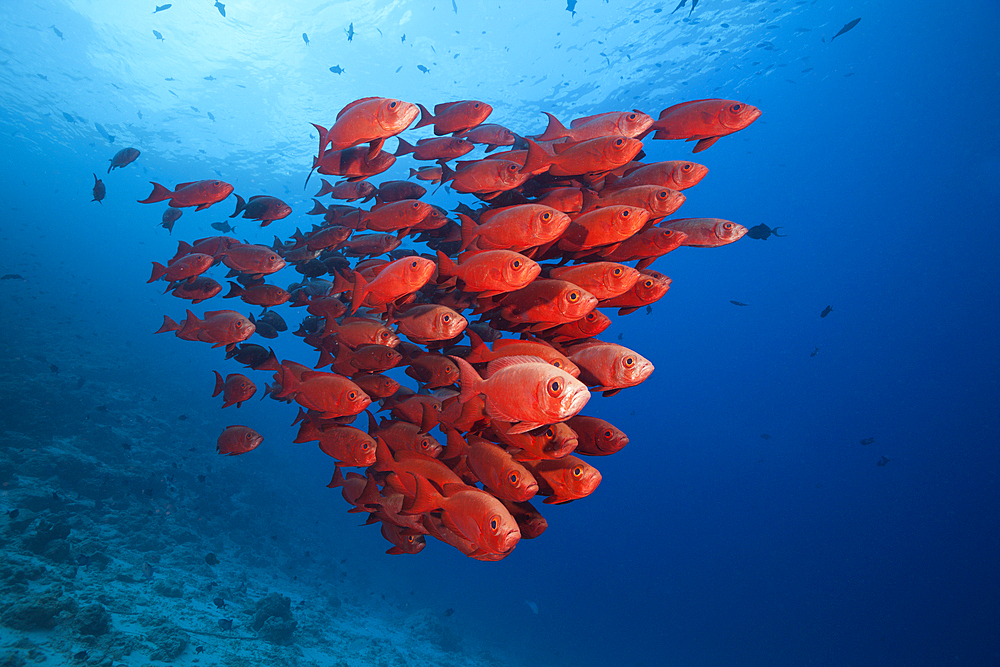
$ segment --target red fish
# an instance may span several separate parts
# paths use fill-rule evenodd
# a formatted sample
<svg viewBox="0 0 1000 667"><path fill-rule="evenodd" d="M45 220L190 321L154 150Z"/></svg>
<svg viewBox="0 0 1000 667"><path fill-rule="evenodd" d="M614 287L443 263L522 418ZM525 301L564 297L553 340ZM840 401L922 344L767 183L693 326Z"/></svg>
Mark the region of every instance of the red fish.
<svg viewBox="0 0 1000 667"><path fill-rule="evenodd" d="M582 383L565 371L558 369L536 357L522 357L512 356L492 360L487 368L487 379L483 381L469 363L459 357L452 357L461 370L461 402L467 401L477 394L484 394L486 398L486 411L493 418L509 422L519 422L506 432L512 434L523 433L547 424L560 422L579 412L590 398L590 393Z"/></svg>
<svg viewBox="0 0 1000 667"><path fill-rule="evenodd" d="M529 461L539 459L555 459L564 457L574 451L578 442L578 436L565 422L558 423L520 434L511 434L505 430L509 427L503 422L495 422L491 427L491 432L511 453L519 461Z"/></svg>
<svg viewBox="0 0 1000 667"><path fill-rule="evenodd" d="M549 277L553 279L564 280L580 287L591 294L599 300L603 300L616 297L632 288L640 276L638 271L630 267L612 262L596 262L569 267L560 267L549 270Z"/></svg>
<svg viewBox="0 0 1000 667"><path fill-rule="evenodd" d="M548 126L543 134L532 138L538 141L549 141L567 137L569 143L575 143L601 137L612 137L619 136L631 138L637 138L644 134L653 123L653 119L645 113L634 111L632 112L610 112L574 119L570 125L570 129L565 128L557 118L548 112L543 112L549 119Z"/></svg>
<svg viewBox="0 0 1000 667"><path fill-rule="evenodd" d="M222 256L223 263L229 268L244 274L257 277L274 273L285 266L285 260L267 246L236 243L227 248Z"/></svg>
<svg viewBox="0 0 1000 667"><path fill-rule="evenodd" d="M669 188L652 185L628 187L627 188L606 193L599 196L592 196L592 190L586 192L583 207L584 211L607 206L622 205L644 208L650 213L650 218L660 218L671 215L687 200L683 193ZM591 196L586 196L589 192Z"/></svg>
<svg viewBox="0 0 1000 667"><path fill-rule="evenodd" d="M593 339L568 348L568 356L581 369L580 380L589 386L596 386L592 391L603 391L605 396L614 395L624 388L635 386L645 381L654 369L653 364L637 353L622 346Z"/></svg>
<svg viewBox="0 0 1000 667"><path fill-rule="evenodd" d="M566 424L577 433L579 440L575 451L582 454L593 456L606 456L617 452L627 445L629 440L626 434L605 420L589 416L577 415L567 420Z"/></svg>
<svg viewBox="0 0 1000 667"><path fill-rule="evenodd" d="M468 325L468 321L465 317L448 307L436 304L420 304L399 312L391 309L389 323L398 325L398 333L406 336L412 341L419 344L425 344L429 342L450 340L460 335Z"/></svg>
<svg viewBox="0 0 1000 667"><path fill-rule="evenodd" d="M454 285L460 280L465 291L476 292L483 298L523 288L533 281L540 273L540 268L537 263L518 253L506 249L480 252L468 252L459 256L457 264L438 250L438 279L446 279L444 285Z"/></svg>
<svg viewBox="0 0 1000 667"><path fill-rule="evenodd" d="M574 377L578 377L580 369L568 358L545 341L532 340L502 339L494 341L492 351L478 335L470 331L469 335L472 347L468 355L463 358L471 364L479 364L488 363L501 357L518 356L528 356L537 357L549 364L568 373Z"/></svg>
<svg viewBox="0 0 1000 667"><path fill-rule="evenodd" d="M273 221L286 218L293 210L283 201L275 197L263 195L256 195L245 201L238 195L234 195L238 198L235 212L228 217L233 218L243 212L243 218L260 221L263 228Z"/></svg>
<svg viewBox="0 0 1000 667"><path fill-rule="evenodd" d="M639 140L618 136L620 137L600 137L576 143L560 143L552 144L552 154L535 142L528 140L529 149L523 168L524 172L534 174L546 172L554 176L564 176L599 173L609 171L628 164L642 150L642 144Z"/></svg>
<svg viewBox="0 0 1000 667"><path fill-rule="evenodd" d="M373 319L348 317L342 319L339 324L331 317L327 317L322 336L333 336L336 341L352 349L356 349L366 345L375 345L395 347L401 342L396 333L378 321Z"/></svg>
<svg viewBox="0 0 1000 667"><path fill-rule="evenodd" d="M461 157L474 149L473 143L465 139L456 137L443 137L420 139L415 146L410 144L400 137L396 137L400 144L394 154L397 157L408 154L413 154L414 159L435 161L440 159L445 161Z"/></svg>
<svg viewBox="0 0 1000 667"><path fill-rule="evenodd" d="M566 214L549 207L536 204L527 204L497 209L481 217L478 225L470 218L462 214L458 215L462 225L462 250L474 246L480 250L494 250L505 249L517 252L547 244L559 238L567 229L571 223L570 217Z"/></svg>
<svg viewBox="0 0 1000 667"><path fill-rule="evenodd" d="M184 299L191 299L193 304L197 304L214 296L221 292L222 287L218 282L211 278L206 276L200 276L191 281L185 281L173 288L171 292L173 296Z"/></svg>
<svg viewBox="0 0 1000 667"><path fill-rule="evenodd" d="M216 371L213 371L216 377L215 388L212 396L215 397L222 393L224 401L223 408L236 404L237 408L241 407L243 401L249 400L256 392L256 385L248 378L241 374L230 374L223 380L221 374Z"/></svg>
<svg viewBox="0 0 1000 667"><path fill-rule="evenodd" d="M426 189L422 186L418 184L403 180L393 180L381 183L377 190L377 195L379 203L387 203L399 201L406 199L419 199L426 194Z"/></svg>
<svg viewBox="0 0 1000 667"><path fill-rule="evenodd" d="M450 168L446 164L442 166L441 182L446 183L450 181L452 189L458 192L475 194L484 199L493 199L502 192L512 190L525 183L531 174L522 173L521 165L513 161L493 159L456 163L457 171Z"/></svg>
<svg viewBox="0 0 1000 667"><path fill-rule="evenodd" d="M543 502L547 504L560 504L588 496L597 488L601 481L602 477L599 471L575 456L569 455L564 458L526 462L526 466L539 484L539 495L548 496Z"/></svg>
<svg viewBox="0 0 1000 667"><path fill-rule="evenodd" d="M370 435L359 429L353 427L331 423L321 424L315 419L309 418L302 421L296 439L292 442L299 443L317 441L321 451L344 465L351 466L366 467L375 464L375 441Z"/></svg>
<svg viewBox="0 0 1000 667"><path fill-rule="evenodd" d="M528 502L515 502L504 500L501 501L511 514L517 523L521 533L522 539L533 539L538 537L547 529L548 525L544 517Z"/></svg>
<svg viewBox="0 0 1000 667"><path fill-rule="evenodd" d="M574 218L556 245L560 250L577 253L619 243L631 237L645 225L649 218L649 212L645 209L628 206L611 206L597 209Z"/></svg>
<svg viewBox="0 0 1000 667"><path fill-rule="evenodd" d="M508 294L499 302L500 316L509 323L532 325L528 329L534 333L582 318L597 306L598 300L592 295L573 284L563 280L539 279L522 289Z"/></svg>
<svg viewBox="0 0 1000 667"><path fill-rule="evenodd" d="M281 391L275 394L275 398L290 397L305 408L316 411L324 418L330 418L360 414L372 401L358 386L348 379L337 374L308 370L299 372L287 362L282 362L280 372L275 374L275 381L281 385Z"/></svg>
<svg viewBox="0 0 1000 667"><path fill-rule="evenodd" d="M259 433L248 427L235 425L226 427L221 435L217 438L217 450L219 454L228 455L237 455L246 453L254 449L262 443L263 438Z"/></svg>
<svg viewBox="0 0 1000 667"><path fill-rule="evenodd" d="M351 305L352 314L363 305L375 310L384 309L385 305L415 292L428 283L436 268L434 261L420 257L410 257L394 261L384 268L370 283L363 278L360 273L356 272Z"/></svg>
<svg viewBox="0 0 1000 667"><path fill-rule="evenodd" d="M623 178L618 178L611 173L605 178L604 191L610 191L644 185L653 185L668 188L679 191L692 187L701 181L708 172L708 167L691 162L677 161L659 162L647 165L642 165L630 171Z"/></svg>
<svg viewBox="0 0 1000 667"><path fill-rule="evenodd" d="M432 209L429 204L415 200L408 199L374 206L371 211L362 212L357 228L379 232L386 232L405 231L419 224L431 213Z"/></svg>
<svg viewBox="0 0 1000 667"><path fill-rule="evenodd" d="M211 267L214 261L212 256L199 253L194 253L182 257L165 266L154 261L151 276L147 283L153 282L162 278L172 282L184 280L191 282Z"/></svg>
<svg viewBox="0 0 1000 667"><path fill-rule="evenodd" d="M409 173L410 178L416 177L419 180L427 181L435 184L441 182L443 172L443 168L439 166L435 167L427 166L418 169L410 168Z"/></svg>
<svg viewBox="0 0 1000 667"><path fill-rule="evenodd" d="M140 155L140 151L132 147L128 147L120 150L109 160L111 164L108 169L107 173L109 173L115 168L123 168L137 159Z"/></svg>
<svg viewBox="0 0 1000 667"><path fill-rule="evenodd" d="M153 192L144 200L137 200L141 203L154 203L169 200L169 206L177 208L196 206L196 210L202 210L225 199L233 192L233 185L217 180L203 180L178 184L173 192L158 183L152 182Z"/></svg>
<svg viewBox="0 0 1000 667"><path fill-rule="evenodd" d="M659 227L653 227L645 230L624 241L612 250L599 250L602 257L611 261L620 262L639 260L636 266L636 270L644 270L656 259L674 250L684 244L687 239L687 234L681 231Z"/></svg>
<svg viewBox="0 0 1000 667"><path fill-rule="evenodd" d="M394 163L396 159L393 155L384 151L379 151L373 155L364 147L355 147L341 150L335 150L327 151L316 163L315 168L320 174L345 177L348 181L360 181L388 170Z"/></svg>
<svg viewBox="0 0 1000 667"><path fill-rule="evenodd" d="M424 536L419 534L415 534L389 521L382 521L381 526L381 533L386 540L393 544L385 553L390 555L409 554L416 554L423 550L426 545L426 540Z"/></svg>
<svg viewBox="0 0 1000 667"><path fill-rule="evenodd" d="M747 228L737 223L721 219L711 218L688 218L661 222L660 227L684 232L688 237L682 244L689 247L717 247L735 242L744 236L747 232Z"/></svg>
<svg viewBox="0 0 1000 667"><path fill-rule="evenodd" d="M401 246L402 240L393 234L380 234L355 235L343 243L342 248L345 254L349 256L363 258L385 254Z"/></svg>
<svg viewBox="0 0 1000 667"><path fill-rule="evenodd" d="M458 134L480 125L491 113L493 109L490 105L483 102L472 100L468 100L435 105L433 115L424 107L418 104L421 117L414 129L433 124L435 134L439 136L453 133Z"/></svg>
<svg viewBox="0 0 1000 667"><path fill-rule="evenodd" d="M347 181L332 185L323 178L321 190L314 197L319 197L328 194L334 199L353 201L361 198L364 203L373 198L376 192L375 186L365 181L359 181L353 182Z"/></svg>
<svg viewBox="0 0 1000 667"><path fill-rule="evenodd" d="M228 310L218 311L206 311L204 320L200 319L189 310L185 319L179 324L166 315L163 324L155 333L174 331L176 337L187 340L211 343L213 347L228 346L244 341L254 333L255 327L247 318L237 312Z"/></svg>
<svg viewBox="0 0 1000 667"><path fill-rule="evenodd" d="M410 125L419 113L418 107L410 103L395 99L376 97L369 97L356 100L348 104L339 112L335 124L328 129L313 123L319 134L319 159L323 158L329 145L333 152L370 142L377 142L377 147L381 147L381 140L400 133Z"/></svg>
<svg viewBox="0 0 1000 667"><path fill-rule="evenodd" d="M400 387L399 383L391 377L379 374L359 374L352 379L361 389L373 399L383 399L392 396Z"/></svg>
<svg viewBox="0 0 1000 667"><path fill-rule="evenodd" d="M290 297L289 292L275 285L260 284L244 288L230 280L230 292L222 298L232 298L239 297L244 303L266 307L273 307L287 302Z"/></svg>
<svg viewBox="0 0 1000 667"><path fill-rule="evenodd" d="M731 100L713 99L687 101L664 109L650 129L655 131L652 139L678 139L697 142L692 152L696 153L707 149L720 138L746 128L761 115L760 110L754 106Z"/></svg>
<svg viewBox="0 0 1000 667"><path fill-rule="evenodd" d="M487 490L499 499L520 502L528 501L538 492L538 485L526 468L502 448L480 437L472 435L468 439L468 447L466 454L469 466Z"/></svg>
<svg viewBox="0 0 1000 667"><path fill-rule="evenodd" d="M557 343L589 338L598 335L608 328L611 324L610 318L596 310L589 313L584 317L551 329L545 332L546 337Z"/></svg>
<svg viewBox="0 0 1000 667"><path fill-rule="evenodd" d="M626 315L644 306L650 305L664 296L671 286L671 279L663 274L650 270L645 270L641 279L637 281L630 291L620 296L599 303L598 308L618 308L618 315Z"/></svg>
<svg viewBox="0 0 1000 667"><path fill-rule="evenodd" d="M389 446L393 453L405 450L417 452L435 458L441 454L442 450L441 444L431 436L421 431L419 426L405 421L389 420L383 420L380 424L376 424L373 416L369 412L369 435L380 438Z"/></svg>
<svg viewBox="0 0 1000 667"><path fill-rule="evenodd" d="M517 139L516 135L508 129L500 125L494 124L482 124L456 135L475 144L483 144L487 145L486 152L488 153L501 146L509 146L513 145Z"/></svg>

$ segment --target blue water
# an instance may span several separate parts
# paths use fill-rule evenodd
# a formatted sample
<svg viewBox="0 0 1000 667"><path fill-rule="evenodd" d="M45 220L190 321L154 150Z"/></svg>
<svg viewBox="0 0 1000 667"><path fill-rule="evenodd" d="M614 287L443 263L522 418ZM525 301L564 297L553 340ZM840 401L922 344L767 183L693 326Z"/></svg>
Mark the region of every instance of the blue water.
<svg viewBox="0 0 1000 667"><path fill-rule="evenodd" d="M107 1L0 5L0 131L4 135L0 187L0 271L25 277L0 283L5 404L19 407L2 417L1 430L52 441L120 391L119 411L176 425L176 450L225 480L208 491L190 484L206 521L233 531L234 542L260 539L212 507L233 495L275 536L274 570L294 574L302 551L349 562L346 581L376 614L419 607L454 610L462 632L532 665L1000 665L1000 507L997 207L1000 202L1000 50L997 3L863 3L707 0L670 14L676 3L578 1L572 16L563 2L229 2L224 19L210 2L178 0L168 11ZM300 189L316 144L310 121L329 126L344 103L373 94L428 104L475 98L494 105L493 121L526 135L544 130L544 110L562 119L635 108L653 114L681 100L715 97L742 100L764 111L758 122L691 158L690 143L647 141L647 160L693 159L711 168L679 213L781 227L787 238L750 239L717 249L682 248L653 265L674 280L669 294L646 313L617 318L605 336L636 349L657 366L650 380L613 398L595 397L587 409L626 430L631 442L620 454L594 461L604 480L592 497L544 510L549 530L499 563L478 563L437 542L415 556L388 556L376 528L363 528L328 483L332 463L311 445L291 445L293 407L255 399L235 413L211 398L211 370L238 372L217 350L153 333L165 314L182 317L184 304L146 283L151 261L171 258L178 242L215 234L208 224L230 214L232 199L198 214L187 208L171 235L158 226L162 206L139 205L152 180L167 184L220 176L245 197L262 191L285 199L295 213L263 230L240 219L235 236L267 244L313 222L304 215L318 179ZM235 422L254 426L266 440L253 454L222 459L213 453L217 432ZM273 343L279 357L313 363L315 353L287 334ZM109 157L127 145L143 151L135 164L105 175ZM427 200L450 208L473 199L441 190ZM404 177L414 161L403 158L372 182ZM50 389L44 399L25 394L19 372ZM103 204L90 202L94 172L108 185ZM860 16L860 25L828 43L841 26ZM86 375L92 385L73 391L74 378ZM55 375L32 354L61 367ZM282 310L293 329L299 314Z"/></svg>

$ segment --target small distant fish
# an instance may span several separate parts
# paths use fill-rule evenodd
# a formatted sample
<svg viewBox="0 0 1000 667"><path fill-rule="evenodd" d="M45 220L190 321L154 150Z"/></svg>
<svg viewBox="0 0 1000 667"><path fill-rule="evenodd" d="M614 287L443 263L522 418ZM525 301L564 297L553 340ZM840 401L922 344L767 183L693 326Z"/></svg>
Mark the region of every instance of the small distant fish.
<svg viewBox="0 0 1000 667"><path fill-rule="evenodd" d="M743 307L748 306L748 304L733 300L730 300L730 303L734 305Z"/></svg>
<svg viewBox="0 0 1000 667"><path fill-rule="evenodd" d="M208 75L210 76L203 77L203 79L209 81L213 81L217 79L212 75Z"/></svg>
<svg viewBox="0 0 1000 667"><path fill-rule="evenodd" d="M207 477L203 474L198 474L197 478L200 483L204 483L206 481Z"/></svg>
<svg viewBox="0 0 1000 667"><path fill-rule="evenodd" d="M90 201L96 201L100 203L105 198L106 192L106 187L102 180L97 177L95 173L94 175L95 182L92 190L94 198Z"/></svg>
<svg viewBox="0 0 1000 667"><path fill-rule="evenodd" d="M4 274L0 279L1 280L26 280L19 274Z"/></svg>
<svg viewBox="0 0 1000 667"><path fill-rule="evenodd" d="M453 607L448 609L444 611L444 616L449 617L453 615L454 611Z"/></svg>
<svg viewBox="0 0 1000 667"><path fill-rule="evenodd" d="M208 118L214 122L216 120L214 116L211 112L207 112L207 116L210 117Z"/></svg>
<svg viewBox="0 0 1000 667"><path fill-rule="evenodd" d="M829 315L832 311L832 306L828 305L821 313L820 318L824 318Z"/></svg>
<svg viewBox="0 0 1000 667"><path fill-rule="evenodd" d="M177 419L180 421L184 421L188 419L188 418L186 414L182 414L177 417Z"/></svg>
<svg viewBox="0 0 1000 667"><path fill-rule="evenodd" d="M218 625L224 630L232 630L233 626L233 619L228 619L224 618L218 620Z"/></svg>
<svg viewBox="0 0 1000 667"><path fill-rule="evenodd" d="M65 40L65 39L62 32L57 28L54 25L50 27L54 32L61 40Z"/></svg>
<svg viewBox="0 0 1000 667"><path fill-rule="evenodd" d="M844 25L839 32L832 37L829 42L830 43L839 36L851 30L860 22L861 18L858 18Z"/></svg>
<svg viewBox="0 0 1000 667"><path fill-rule="evenodd" d="M62 112L62 114L67 121L72 123L76 123L76 122L75 118L66 112Z"/></svg>
<svg viewBox="0 0 1000 667"><path fill-rule="evenodd" d="M14 510L10 510L6 513L9 519L16 519L19 515L19 509L12 509Z"/></svg>
<svg viewBox="0 0 1000 667"><path fill-rule="evenodd" d="M452 0L452 4L454 12L457 14L458 12L457 3L456 5L456 0Z"/></svg>
<svg viewBox="0 0 1000 667"><path fill-rule="evenodd" d="M160 6L156 6L155 11L152 13L154 14L159 12L164 11L172 7L172 4L167 4Z"/></svg>
<svg viewBox="0 0 1000 667"><path fill-rule="evenodd" d="M210 552L205 556L205 560L208 565L213 566L219 564L219 560L214 552Z"/></svg>
<svg viewBox="0 0 1000 667"><path fill-rule="evenodd" d="M761 434L760 437L765 440L767 440L771 439L771 438L770 434L764 433L765 434Z"/></svg>
<svg viewBox="0 0 1000 667"><path fill-rule="evenodd" d="M57 373L59 372L59 368L57 365L53 364L49 364L50 372L53 373Z"/></svg>
<svg viewBox="0 0 1000 667"><path fill-rule="evenodd" d="M647 305L646 308L646 314L649 315L652 313L652 307L651 305Z"/></svg>
<svg viewBox="0 0 1000 667"><path fill-rule="evenodd" d="M424 73L429 73L430 70L426 67L422 65L417 65L417 69Z"/></svg>
<svg viewBox="0 0 1000 667"><path fill-rule="evenodd" d="M807 73L813 70L815 68L811 67L809 67L802 70L801 69L801 73Z"/></svg>
<svg viewBox="0 0 1000 667"><path fill-rule="evenodd" d="M217 597L212 600L218 609L225 609L226 605L224 598L220 597Z"/></svg>
<svg viewBox="0 0 1000 667"><path fill-rule="evenodd" d="M48 81L47 76L41 74L37 74L38 77L43 80Z"/></svg>
<svg viewBox="0 0 1000 667"><path fill-rule="evenodd" d="M197 107L193 106L190 106L190 107L194 112L199 113L200 113L200 111Z"/></svg>
<svg viewBox="0 0 1000 667"><path fill-rule="evenodd" d="M228 222L223 221L221 222L217 222L211 223L211 227L223 233L231 233L235 231L235 227L230 226Z"/></svg>
<svg viewBox="0 0 1000 667"><path fill-rule="evenodd" d="M137 115L140 120L143 118L141 111L137 111Z"/></svg>
<svg viewBox="0 0 1000 667"><path fill-rule="evenodd" d="M679 10L681 8L686 5L686 0L680 0L680 2L671 13L672 14Z"/></svg>
<svg viewBox="0 0 1000 667"><path fill-rule="evenodd" d="M782 227L769 228L766 224L762 223L748 229L746 235L751 238L759 240L766 240L772 235L779 237L784 237L788 235L778 234L776 231Z"/></svg>
<svg viewBox="0 0 1000 667"><path fill-rule="evenodd" d="M395 73L399 73L401 70L403 66L399 66L395 72Z"/></svg>
<svg viewBox="0 0 1000 667"><path fill-rule="evenodd" d="M142 573L145 579L147 580L151 579L155 571L152 565L145 561L142 566Z"/></svg>
<svg viewBox="0 0 1000 667"><path fill-rule="evenodd" d="M890 459L884 456L883 455L879 461L878 461L876 465L880 467L884 467L889 461L890 463Z"/></svg>
<svg viewBox="0 0 1000 667"><path fill-rule="evenodd" d="M575 17L576 12L575 11L575 7L577 3L577 0L567 0L567 4L566 11L569 11L571 13L571 17ZM682 5L684 1L682 0Z"/></svg>
<svg viewBox="0 0 1000 667"><path fill-rule="evenodd" d="M226 17L225 8L225 4L222 3L217 0L214 4L215 7L219 10L220 14L224 17Z"/></svg>
<svg viewBox="0 0 1000 667"><path fill-rule="evenodd" d="M811 32L811 29L802 27L796 29L796 32L803 32L801 33L807 32Z"/></svg>
<svg viewBox="0 0 1000 667"><path fill-rule="evenodd" d="M172 77L167 77L169 78L165 78L165 81L175 81L176 79Z"/></svg>
<svg viewBox="0 0 1000 667"><path fill-rule="evenodd" d="M863 439L859 441L861 445L862 445L866 446L871 444L875 441L875 437L869 437Z"/></svg>
<svg viewBox="0 0 1000 667"><path fill-rule="evenodd" d="M538 607L536 603L532 601L526 600L524 601L534 614L538 614Z"/></svg>
<svg viewBox="0 0 1000 667"><path fill-rule="evenodd" d="M339 75L345 72L345 70L338 65L329 68L329 71Z"/></svg>
<svg viewBox="0 0 1000 667"><path fill-rule="evenodd" d="M161 41L165 41L161 33L156 30L152 30L153 34L154 34L155 38Z"/></svg>
<svg viewBox="0 0 1000 667"><path fill-rule="evenodd" d="M82 650L72 655L74 660L79 661L85 661L90 656L87 650Z"/></svg>
<svg viewBox="0 0 1000 667"><path fill-rule="evenodd" d="M348 29L345 29L345 33L347 34L347 41L352 42L355 34L353 26L353 22L351 22Z"/></svg>
<svg viewBox="0 0 1000 667"><path fill-rule="evenodd" d="M618 339L619 341L623 340L623 333L619 333L618 335Z"/></svg>
<svg viewBox="0 0 1000 667"><path fill-rule="evenodd" d="M809 356L811 357L815 357L818 353L819 349L818 347L814 347L816 348L811 352Z"/></svg>
<svg viewBox="0 0 1000 667"><path fill-rule="evenodd" d="M307 45L310 43L307 33L302 33L302 37L304 41Z"/></svg>
<svg viewBox="0 0 1000 667"><path fill-rule="evenodd" d="M195 649L196 653L200 653L204 652L205 649L204 646L196 646Z"/></svg>
<svg viewBox="0 0 1000 667"><path fill-rule="evenodd" d="M401 37L401 43L405 43L405 39L406 37L404 33Z"/></svg>
<svg viewBox="0 0 1000 667"><path fill-rule="evenodd" d="M99 123L95 123L95 127L99 133L103 137L110 143L114 143L115 136L109 134L103 126Z"/></svg>

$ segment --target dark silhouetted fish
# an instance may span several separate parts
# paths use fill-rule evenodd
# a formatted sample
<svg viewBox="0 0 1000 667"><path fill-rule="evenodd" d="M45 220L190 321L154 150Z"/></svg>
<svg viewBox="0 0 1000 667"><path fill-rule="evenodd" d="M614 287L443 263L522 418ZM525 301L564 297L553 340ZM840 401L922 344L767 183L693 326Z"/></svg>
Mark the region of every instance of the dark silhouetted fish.
<svg viewBox="0 0 1000 667"><path fill-rule="evenodd" d="M672 14L679 10L681 8L686 5L686 0L680 0L680 2L671 13Z"/></svg>
<svg viewBox="0 0 1000 667"><path fill-rule="evenodd" d="M161 226L167 229L171 234L175 223L179 219L184 212L180 209L172 207L168 207L162 215L161 222Z"/></svg>
<svg viewBox="0 0 1000 667"><path fill-rule="evenodd" d="M77 122L76 121L73 116L72 116L66 112L62 112L62 114L67 121L73 123Z"/></svg>
<svg viewBox="0 0 1000 667"><path fill-rule="evenodd" d="M211 227L223 233L230 233L235 232L235 227L230 226L228 222L222 221L224 222L217 222L211 223Z"/></svg>
<svg viewBox="0 0 1000 667"><path fill-rule="evenodd" d="M572 17L575 17L576 12L575 11L575 7L577 4L577 0L567 0L567 4L566 11L570 12Z"/></svg>
<svg viewBox="0 0 1000 667"><path fill-rule="evenodd" d="M17 518L19 515L19 509L12 509L14 510L10 510L6 513L8 517L8 518L12 520Z"/></svg>
<svg viewBox="0 0 1000 667"><path fill-rule="evenodd" d="M200 653L204 652L205 649L204 646L199 646L195 647L195 653Z"/></svg>
<svg viewBox="0 0 1000 667"><path fill-rule="evenodd" d="M4 274L0 279L1 280L26 280L19 274Z"/></svg>
<svg viewBox="0 0 1000 667"><path fill-rule="evenodd" d="M890 459L884 456L882 456L876 465L880 467L884 467L889 461L890 463Z"/></svg>
<svg viewBox="0 0 1000 667"><path fill-rule="evenodd" d="M214 4L215 7L219 10L220 14L224 17L226 17L225 8L225 4L222 3L217 0Z"/></svg>
<svg viewBox="0 0 1000 667"><path fill-rule="evenodd" d="M328 70L338 75L343 73L346 71L338 65L331 67Z"/></svg>
<svg viewBox="0 0 1000 667"><path fill-rule="evenodd" d="M172 4L167 4L160 6L156 6L155 11L152 13L154 14L159 12L164 11L172 7Z"/></svg>
<svg viewBox="0 0 1000 667"><path fill-rule="evenodd" d="M730 300L730 303L734 305L743 307L748 306L748 304L733 300Z"/></svg>
<svg viewBox="0 0 1000 667"><path fill-rule="evenodd" d="M771 438L770 434L764 433L765 434L761 434L760 437L765 440L767 440L771 439Z"/></svg>
<svg viewBox="0 0 1000 667"><path fill-rule="evenodd" d="M746 235L748 237L760 240L766 240L772 234L777 237L784 237L788 235L777 234L777 230L781 227L777 227L772 229L763 223L748 229Z"/></svg>
<svg viewBox="0 0 1000 667"><path fill-rule="evenodd" d="M219 564L219 560L214 552L209 552L205 557L205 561L208 565L213 566Z"/></svg>
<svg viewBox="0 0 1000 667"><path fill-rule="evenodd" d="M817 346L810 354L809 356L811 357L815 357L818 353L819 349Z"/></svg>
<svg viewBox="0 0 1000 667"><path fill-rule="evenodd" d="M210 75L202 78L207 81L213 81L217 79L212 75Z"/></svg>
<svg viewBox="0 0 1000 667"><path fill-rule="evenodd" d="M109 160L111 164L109 165L108 172L109 173L116 168L123 168L137 159L141 152L133 147L128 147L119 151Z"/></svg>
<svg viewBox="0 0 1000 667"><path fill-rule="evenodd" d="M50 372L53 373L57 373L59 372L59 368L57 365L53 364L49 364Z"/></svg>
<svg viewBox="0 0 1000 667"><path fill-rule="evenodd" d="M649 315L652 313L652 307L651 305L647 305L646 308L646 314Z"/></svg>
<svg viewBox="0 0 1000 667"><path fill-rule="evenodd" d="M832 306L828 305L821 313L821 318L824 318L829 315L832 311Z"/></svg>
<svg viewBox="0 0 1000 667"><path fill-rule="evenodd" d="M865 445L866 446L871 444L875 441L875 437L869 437L863 439L859 441L861 445Z"/></svg>
<svg viewBox="0 0 1000 667"><path fill-rule="evenodd" d="M95 183L92 190L94 199L90 200L93 201L102 202L106 194L106 187L102 180L100 179L94 174Z"/></svg>
<svg viewBox="0 0 1000 667"><path fill-rule="evenodd" d="M79 554L76 559L77 564L86 568L89 564L90 560L90 556L82 554Z"/></svg>
<svg viewBox="0 0 1000 667"><path fill-rule="evenodd" d="M207 112L207 114L208 118L214 122L216 120L214 116L211 112Z"/></svg>
<svg viewBox="0 0 1000 667"><path fill-rule="evenodd" d="M61 40L65 39L62 32L57 28L54 25L50 27L54 32Z"/></svg>
<svg viewBox="0 0 1000 667"><path fill-rule="evenodd" d="M156 30L153 30L152 33L153 33L155 38L161 41L165 41L161 33Z"/></svg>
<svg viewBox="0 0 1000 667"><path fill-rule="evenodd" d="M444 616L449 617L453 615L454 614L454 610L453 608L449 608L444 611Z"/></svg>
<svg viewBox="0 0 1000 667"><path fill-rule="evenodd" d="M347 41L352 42L355 34L353 26L353 22L351 22L348 29L345 29L345 33L347 34Z"/></svg>
<svg viewBox="0 0 1000 667"><path fill-rule="evenodd" d="M81 662L86 661L89 656L88 651L82 650L73 654L72 658L76 661Z"/></svg>
<svg viewBox="0 0 1000 667"><path fill-rule="evenodd" d="M218 625L224 630L232 630L233 626L233 619L228 619L224 618L218 620Z"/></svg>
<svg viewBox="0 0 1000 667"><path fill-rule="evenodd" d="M426 67L422 65L417 65L417 69L424 73L429 73L430 70Z"/></svg>
<svg viewBox="0 0 1000 667"><path fill-rule="evenodd" d="M155 571L152 565L145 561L142 566L142 573L145 579L147 580L151 579Z"/></svg>
<svg viewBox="0 0 1000 667"><path fill-rule="evenodd" d="M858 18L844 25L839 32L834 35L831 39L829 43L831 43L836 37L841 35L851 30L860 22L861 18Z"/></svg>
<svg viewBox="0 0 1000 667"><path fill-rule="evenodd" d="M307 45L310 43L309 40L307 33L302 33L302 37L304 41Z"/></svg>
<svg viewBox="0 0 1000 667"><path fill-rule="evenodd" d="M115 138L112 134L111 136L100 123L95 123L95 127L101 135L103 137L110 143L114 143Z"/></svg>

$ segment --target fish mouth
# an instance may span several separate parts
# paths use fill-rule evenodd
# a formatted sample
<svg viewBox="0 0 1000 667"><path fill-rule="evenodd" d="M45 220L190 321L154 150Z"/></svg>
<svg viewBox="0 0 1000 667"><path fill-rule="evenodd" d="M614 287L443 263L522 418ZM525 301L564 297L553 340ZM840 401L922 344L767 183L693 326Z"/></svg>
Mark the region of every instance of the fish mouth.
<svg viewBox="0 0 1000 667"><path fill-rule="evenodd" d="M578 414L588 402L591 396L591 392L585 387L581 387L580 390L576 391L570 398L564 412L567 418Z"/></svg>

